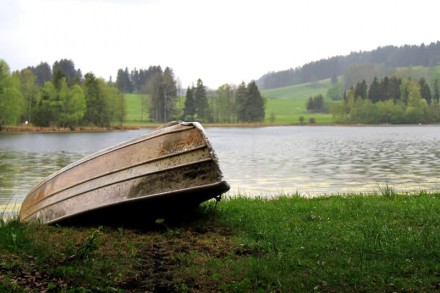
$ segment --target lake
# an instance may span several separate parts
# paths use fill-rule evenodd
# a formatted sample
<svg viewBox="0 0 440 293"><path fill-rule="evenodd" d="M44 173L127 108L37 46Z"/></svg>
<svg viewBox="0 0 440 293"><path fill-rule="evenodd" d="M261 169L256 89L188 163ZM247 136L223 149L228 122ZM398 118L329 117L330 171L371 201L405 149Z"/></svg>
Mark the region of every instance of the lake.
<svg viewBox="0 0 440 293"><path fill-rule="evenodd" d="M227 180L231 185L230 195L263 196L297 193L307 196L313 196L330 194L363 193L379 192L388 185L400 192L424 191L440 191L440 126L372 126L365 127L343 126L292 126L286 127L234 128L206 128L209 138L220 160L221 167ZM151 130L143 129L130 131L118 131L95 133L0 133L0 207L9 204L20 204L29 190L43 178L66 165L94 152L140 135Z"/></svg>

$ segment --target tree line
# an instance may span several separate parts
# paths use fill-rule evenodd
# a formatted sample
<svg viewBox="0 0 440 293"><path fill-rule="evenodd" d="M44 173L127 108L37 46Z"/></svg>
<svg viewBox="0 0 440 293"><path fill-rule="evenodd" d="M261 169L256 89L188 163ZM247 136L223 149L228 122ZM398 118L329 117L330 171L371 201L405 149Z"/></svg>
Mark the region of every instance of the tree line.
<svg viewBox="0 0 440 293"><path fill-rule="evenodd" d="M124 69L118 69L116 79L116 85L119 90L124 93L139 93L144 89L142 88L158 75L163 73L161 66L151 66L147 69L139 69L133 68L135 69L129 71L127 67Z"/></svg>
<svg viewBox="0 0 440 293"><path fill-rule="evenodd" d="M262 96L254 80L247 84L243 82L236 87L226 84L222 86L217 90L211 90L204 86L201 79L194 85L183 91L171 68L167 67L163 71L161 66L151 66L147 69L131 70L127 68L118 70L116 81L106 82L92 73L88 73L83 76L80 69L76 69L72 60L62 59L51 66L47 63L43 62L36 66L11 73L6 62L1 61L0 98L0 125L12 125L26 122L38 126L44 127L53 126L65 128L74 128L78 126L89 126L108 127L114 123L123 124L126 115L124 93L137 93L141 95L140 103L141 113L148 112L151 122L167 122L171 120L194 120L202 122L228 123L243 122L264 122L266 101Z"/></svg>
<svg viewBox="0 0 440 293"><path fill-rule="evenodd" d="M440 122L440 101L439 82L437 78L433 82L431 87L423 77L416 81L410 78L402 79L394 76L381 79L376 78L369 84L364 80L358 82L347 90L340 101L329 103L329 109L336 122L367 123L392 123L396 124L405 123L431 123Z"/></svg>
<svg viewBox="0 0 440 293"><path fill-rule="evenodd" d="M207 123L228 123L251 122L264 122L266 100L261 94L254 80L247 84L243 82L237 87L226 84L222 85L216 90L211 90L206 87L201 79L198 79L195 85L188 87L184 97L178 97L179 87L170 68L166 68L163 72L157 75L152 79L141 89L142 97L142 102L149 110L149 114L152 121L161 122L166 122L172 120L197 121ZM177 104L183 100L182 105Z"/></svg>
<svg viewBox="0 0 440 293"><path fill-rule="evenodd" d="M270 72L264 75L257 80L257 84L263 89L275 88L327 79L342 75L346 77L346 83L347 89L358 81L364 79L368 80L365 74L370 74L373 70L376 77L379 72L383 77L390 74L395 68L421 66L432 67L440 64L440 41L426 45L424 44L418 45L391 46L379 47L373 51L355 52L345 56L337 56L308 63L300 67L274 72Z"/></svg>
<svg viewBox="0 0 440 293"><path fill-rule="evenodd" d="M151 66L147 69L119 69L116 80L116 84L119 90L125 93L140 93L142 96L141 109L149 109L149 116L152 121L165 122L171 119L194 120L213 123L258 122L264 121L265 109L265 100L262 96L255 81L246 84L243 82L237 87L226 84L221 86L216 90L211 90L206 87L201 79L198 79L195 86L193 85L187 88L183 105L176 104L181 99L178 95L184 92L181 88L181 86L174 76L172 69L168 67L164 70L159 66Z"/></svg>
<svg viewBox="0 0 440 293"><path fill-rule="evenodd" d="M261 94L254 80L247 84L243 82L236 87L226 84L222 85L215 91L209 91L203 84L202 80L198 79L196 86L189 87L186 92L186 98L182 118L185 120L199 120L207 122L220 123L263 122L265 117L265 110L266 100Z"/></svg>
<svg viewBox="0 0 440 293"><path fill-rule="evenodd" d="M88 73L83 77L81 71L77 69L71 60L63 59L54 63L51 68L45 61L35 67L31 67L11 73L8 65L4 60L0 60L0 125L14 125L18 123L31 123L36 126L44 127L53 126L65 128L73 128L77 126L91 126L106 127L111 126L113 122L122 123L125 116L125 102L123 94L113 85L97 77L92 73Z"/></svg>

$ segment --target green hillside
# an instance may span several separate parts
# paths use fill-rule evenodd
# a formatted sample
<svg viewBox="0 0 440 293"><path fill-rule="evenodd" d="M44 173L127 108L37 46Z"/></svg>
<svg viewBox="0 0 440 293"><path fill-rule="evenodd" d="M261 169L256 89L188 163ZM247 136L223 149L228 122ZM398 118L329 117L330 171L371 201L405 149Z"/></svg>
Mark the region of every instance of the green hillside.
<svg viewBox="0 0 440 293"><path fill-rule="evenodd" d="M267 98L265 123L272 123L272 118L274 124L295 124L299 122L299 117L302 115L307 123L312 116L316 121L316 123L333 123L332 114L310 113L306 111L306 103L309 97L321 94L326 99L327 90L332 87L330 79L326 79L320 81L272 89L261 90L261 94ZM142 116L141 96L137 94L126 94L127 111L126 124L133 124L137 125L142 124L151 123L147 109L144 109ZM434 79L440 79L440 67L424 67L419 66L415 67L404 67L395 69L393 75L402 78L410 77L414 80L418 80L423 77L432 86ZM183 112L184 102L184 96L178 102L177 108L178 114ZM343 76L337 77L340 81Z"/></svg>
<svg viewBox="0 0 440 293"><path fill-rule="evenodd" d="M263 90L261 92L263 96L267 98L266 113L266 121L270 123L270 117L273 113L275 116L275 123L285 124L288 123L298 123L300 115L304 117L306 122L310 117L314 117L317 123L328 123L332 122L332 118L330 114L308 113L306 109L306 102L309 97L321 94L325 97L328 89L332 86L329 78L318 82L309 83L273 89Z"/></svg>
<svg viewBox="0 0 440 293"><path fill-rule="evenodd" d="M325 97L327 91L331 86L330 79L311 83L261 91L262 95L267 98L266 111L266 122L271 122L270 118L272 113L275 115L275 124L283 124L298 123L300 116L304 116L306 122L311 117L315 118L317 123L331 123L331 114L311 114L306 111L306 102L309 97L321 94ZM126 124L131 125L139 125L146 124L151 122L147 109L144 109L142 116L141 95L137 94L125 94L126 102ZM179 109L183 107L184 103L182 98L178 104Z"/></svg>

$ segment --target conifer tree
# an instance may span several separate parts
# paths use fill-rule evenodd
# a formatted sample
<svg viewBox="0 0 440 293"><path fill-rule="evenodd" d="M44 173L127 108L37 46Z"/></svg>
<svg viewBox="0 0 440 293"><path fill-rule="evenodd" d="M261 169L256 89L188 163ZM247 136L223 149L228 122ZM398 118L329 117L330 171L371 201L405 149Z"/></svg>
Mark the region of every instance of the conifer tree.
<svg viewBox="0 0 440 293"><path fill-rule="evenodd" d="M421 97L429 104L433 103L432 102L432 96L431 91L428 84L424 78L421 78L419 81L420 91Z"/></svg>
<svg viewBox="0 0 440 293"><path fill-rule="evenodd" d="M71 60L66 59L62 59L59 61L54 62L52 70L54 73L54 75L57 70L61 70L66 78L67 82L69 86L73 85L74 83L78 83L82 79L82 75L80 70L76 70L75 67L74 62Z"/></svg>
<svg viewBox="0 0 440 293"><path fill-rule="evenodd" d="M149 82L148 91L151 97L150 110L150 117L155 121L162 122L166 122L173 118L175 104L177 99L177 91L176 82L174 78L174 75L171 69L167 67L162 74L158 74Z"/></svg>
<svg viewBox="0 0 440 293"><path fill-rule="evenodd" d="M263 122L265 117L265 102L255 82L256 81L252 81L248 84L247 88L248 100L248 118L250 122Z"/></svg>
<svg viewBox="0 0 440 293"><path fill-rule="evenodd" d="M389 99L393 99L394 101L398 101L401 99L401 95L400 86L402 82L402 80L401 79L396 77L397 76L392 76L389 80L389 87L387 92L389 96L388 97Z"/></svg>
<svg viewBox="0 0 440 293"><path fill-rule="evenodd" d="M380 85L378 80L375 76L370 86L368 93L368 99L369 99L374 103L375 103L381 100L380 93Z"/></svg>
<svg viewBox="0 0 440 293"><path fill-rule="evenodd" d="M440 99L439 82L437 78L434 82L434 86L433 90L434 92L433 97L433 101L437 103L438 104Z"/></svg>
<svg viewBox="0 0 440 293"><path fill-rule="evenodd" d="M238 87L236 91L237 115L238 122L248 122L247 109L248 100L247 89L244 80Z"/></svg>
<svg viewBox="0 0 440 293"><path fill-rule="evenodd" d="M237 113L237 117L239 122L260 122L264 121L265 113L265 102L255 82L256 81L252 81L246 86L244 82L242 82L237 89L236 93Z"/></svg>
<svg viewBox="0 0 440 293"><path fill-rule="evenodd" d="M363 81L357 83L355 88L354 97L356 99L360 98L362 99L366 99L367 97L367 85L365 80L361 80Z"/></svg>
<svg viewBox="0 0 440 293"><path fill-rule="evenodd" d="M183 120L185 120L189 121L194 120L195 112L196 111L195 106L194 95L193 97L194 91L194 87L190 88L189 86L186 92L186 98L184 108Z"/></svg>
<svg viewBox="0 0 440 293"><path fill-rule="evenodd" d="M209 105L208 106L207 92L206 88L203 84L203 80L199 79L198 78L196 87L194 90L194 97L197 120L201 121L202 122L209 122L210 120Z"/></svg>

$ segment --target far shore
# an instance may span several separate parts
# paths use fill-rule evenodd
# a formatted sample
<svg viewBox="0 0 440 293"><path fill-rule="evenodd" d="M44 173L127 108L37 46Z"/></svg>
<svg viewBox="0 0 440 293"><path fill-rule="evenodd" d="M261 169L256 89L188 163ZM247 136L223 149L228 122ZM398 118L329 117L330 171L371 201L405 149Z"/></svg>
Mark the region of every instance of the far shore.
<svg viewBox="0 0 440 293"><path fill-rule="evenodd" d="M0 132L10 133L25 132L40 132L44 133L61 132L69 133L76 132L102 132L120 130L137 130L145 128L154 128L162 126L164 123L144 123L142 124L134 124L105 127L91 127L87 126L75 127L75 129L58 127L54 126L50 127L38 127L31 125L4 126L0 128ZM371 126L411 126L434 125L440 125L438 124L366 124L358 123L354 124L350 123L347 124L343 123L269 123L264 122L260 123L201 123L206 128L212 127L235 128L246 128L269 127L292 126L356 126L360 127Z"/></svg>
<svg viewBox="0 0 440 293"><path fill-rule="evenodd" d="M0 132L14 133L19 132L43 132L47 133L56 132L101 132L117 130L136 130L149 126L122 126L100 127L77 127L73 129L69 128L55 127L38 127L30 125L21 125L17 126L3 126ZM156 126L151 126L154 127Z"/></svg>
<svg viewBox="0 0 440 293"><path fill-rule="evenodd" d="M75 127L74 129L58 127L55 126L51 127L38 127L30 125L3 126L0 132L14 133L21 132L41 132L45 133L60 132L64 132L68 133L75 132L101 132L119 130L137 130L145 128L153 128L160 127L163 123L147 123L143 124L135 124L119 126L103 127ZM311 125L309 124L285 124L263 123L202 123L203 126L207 128L210 127L223 127L227 128L238 127L244 128L280 126L298 126ZM332 125L330 124L319 124L322 125ZM319 125L318 123L313 125Z"/></svg>

